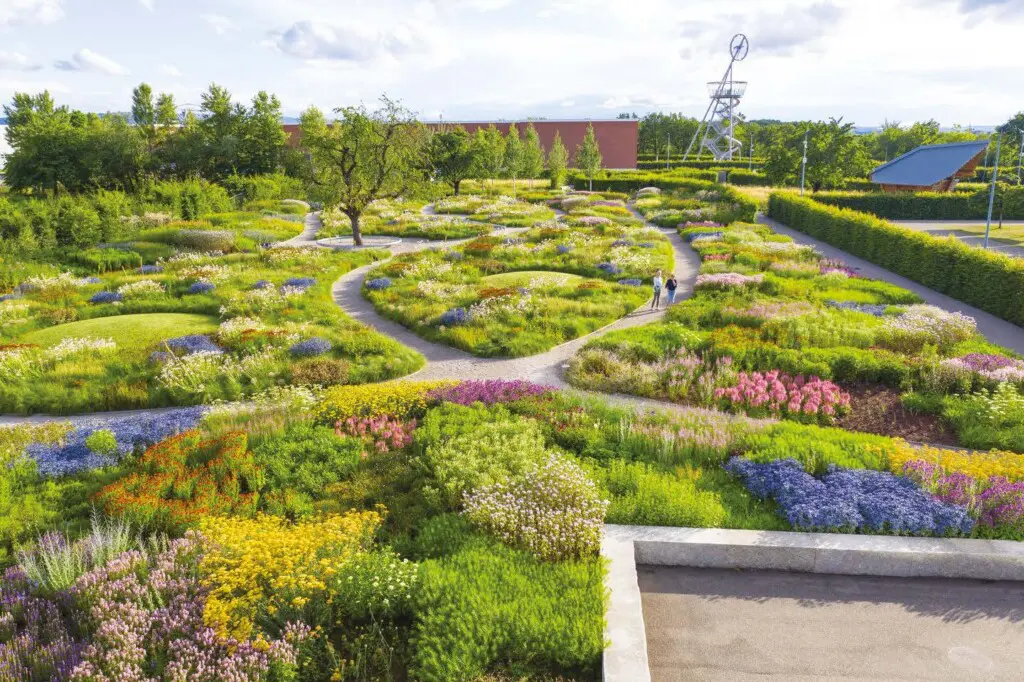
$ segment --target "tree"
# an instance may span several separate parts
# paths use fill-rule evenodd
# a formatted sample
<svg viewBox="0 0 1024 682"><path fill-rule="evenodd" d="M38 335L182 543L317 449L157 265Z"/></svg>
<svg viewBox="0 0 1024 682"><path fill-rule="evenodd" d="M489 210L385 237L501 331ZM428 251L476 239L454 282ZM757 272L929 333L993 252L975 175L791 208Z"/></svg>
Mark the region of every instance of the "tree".
<svg viewBox="0 0 1024 682"><path fill-rule="evenodd" d="M510 125L509 131L505 138L505 145L503 166L504 174L511 178L513 182L513 196L515 195L516 189L516 181L523 171L524 149L516 126L514 123Z"/></svg>
<svg viewBox="0 0 1024 682"><path fill-rule="evenodd" d="M152 88L147 83L142 83L133 90L131 116L132 122L144 130L148 139L152 141L154 134L156 122L156 112L153 100Z"/></svg>
<svg viewBox="0 0 1024 682"><path fill-rule="evenodd" d="M593 128L592 124L589 124L583 141L577 148L575 158L576 167L583 171L589 182L589 189L593 192L593 177L600 171L602 164L602 158Z"/></svg>
<svg viewBox="0 0 1024 682"><path fill-rule="evenodd" d="M161 93L158 97L156 103L155 117L157 125L163 127L172 127L178 125L179 120L175 102L173 95L168 93Z"/></svg>
<svg viewBox="0 0 1024 682"><path fill-rule="evenodd" d="M426 131L410 112L398 103L382 96L382 107L370 113L363 106L338 108L334 111L342 117L329 125L321 112L315 108L306 109L301 118L302 145L310 154L310 174L307 179L311 197L322 201L326 208L337 207L350 219L354 244L362 246L360 217L368 205L375 200L396 198L404 194L420 179L426 140Z"/></svg>
<svg viewBox="0 0 1024 682"><path fill-rule="evenodd" d="M479 179L497 178L502 175L505 157L505 140L497 128L492 124L485 128L479 128L476 132L473 142L475 149L475 157L477 161L475 176Z"/></svg>
<svg viewBox="0 0 1024 682"><path fill-rule="evenodd" d="M238 120L238 172L248 175L270 173L277 171L287 139L282 123L281 104L277 97L261 90L253 98L251 108Z"/></svg>
<svg viewBox="0 0 1024 682"><path fill-rule="evenodd" d="M203 135L207 152L204 165L205 174L214 178L222 178L234 173L238 165L239 129L241 121L246 117L246 111L243 106L231 103L231 96L227 89L213 83L201 97L201 116L199 128Z"/></svg>
<svg viewBox="0 0 1024 682"><path fill-rule="evenodd" d="M807 157L807 182L815 192L825 189L837 189L843 186L846 179L864 177L872 166L871 160L863 141L856 135L853 122L843 124L842 119L831 118L828 123L822 122L811 124Z"/></svg>
<svg viewBox="0 0 1024 682"><path fill-rule="evenodd" d="M445 130L435 133L431 136L428 148L428 156L434 175L438 180L451 184L455 195L459 195L461 182L472 176L476 162L476 154L477 150L465 128L458 126L451 130Z"/></svg>
<svg viewBox="0 0 1024 682"><path fill-rule="evenodd" d="M674 150L685 150L697 129L698 123L696 119L678 113L666 114L656 112L643 116L638 125L638 153L655 154L657 159L664 155L669 139ZM683 152L679 152L680 159Z"/></svg>
<svg viewBox="0 0 1024 682"><path fill-rule="evenodd" d="M538 134L532 122L527 123L524 140L522 166L523 170L523 176L532 180L538 177L543 173L544 167L544 151Z"/></svg>
<svg viewBox="0 0 1024 682"><path fill-rule="evenodd" d="M561 139L560 133L556 130L551 149L549 151L547 160L550 179L550 185L552 189L557 189L561 187L564 182L568 163L568 152Z"/></svg>
<svg viewBox="0 0 1024 682"><path fill-rule="evenodd" d="M21 133L29 123L39 119L48 119L56 114L67 113L65 108L57 109L48 91L44 91L34 96L27 93L15 93L11 105L4 105L3 110L4 117L7 118L7 128L5 134L6 141L11 148L19 147Z"/></svg>

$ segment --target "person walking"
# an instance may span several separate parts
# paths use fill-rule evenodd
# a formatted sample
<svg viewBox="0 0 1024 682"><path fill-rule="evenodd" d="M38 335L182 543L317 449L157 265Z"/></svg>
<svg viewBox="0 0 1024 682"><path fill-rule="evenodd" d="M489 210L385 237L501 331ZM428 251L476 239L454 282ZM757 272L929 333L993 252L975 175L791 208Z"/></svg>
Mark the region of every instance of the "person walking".
<svg viewBox="0 0 1024 682"><path fill-rule="evenodd" d="M659 269L656 273L653 279L653 296L651 310L658 310L660 303L660 297L663 284L662 277L662 271Z"/></svg>
<svg viewBox="0 0 1024 682"><path fill-rule="evenodd" d="M673 305L678 285L678 283L674 273L670 273L665 283L665 287L667 292L667 306Z"/></svg>

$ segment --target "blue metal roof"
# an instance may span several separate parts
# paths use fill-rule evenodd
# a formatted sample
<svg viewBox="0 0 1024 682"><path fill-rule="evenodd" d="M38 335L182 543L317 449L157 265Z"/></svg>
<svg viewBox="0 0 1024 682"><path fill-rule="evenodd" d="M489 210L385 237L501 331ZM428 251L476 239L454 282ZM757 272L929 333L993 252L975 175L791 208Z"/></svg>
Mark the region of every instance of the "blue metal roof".
<svg viewBox="0 0 1024 682"><path fill-rule="evenodd" d="M956 174L976 156L985 151L988 141L967 142L921 146L878 167L871 174L871 181L880 184L918 186L924 187L931 186Z"/></svg>

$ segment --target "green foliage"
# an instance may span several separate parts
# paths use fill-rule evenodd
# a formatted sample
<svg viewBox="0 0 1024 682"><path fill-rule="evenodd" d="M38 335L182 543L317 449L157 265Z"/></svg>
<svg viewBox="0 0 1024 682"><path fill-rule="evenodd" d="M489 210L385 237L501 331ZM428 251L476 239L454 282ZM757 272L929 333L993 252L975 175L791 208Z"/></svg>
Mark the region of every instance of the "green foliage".
<svg viewBox="0 0 1024 682"><path fill-rule="evenodd" d="M143 257L137 252L123 249L107 248L93 248L75 252L68 259L87 268L92 272L103 273L110 271L137 268L143 264Z"/></svg>
<svg viewBox="0 0 1024 682"><path fill-rule="evenodd" d="M118 454L118 445L114 433L108 429L100 429L95 431L85 438L85 446L92 452L101 456L112 458Z"/></svg>
<svg viewBox="0 0 1024 682"><path fill-rule="evenodd" d="M1024 453L1024 396L1011 382L1001 382L993 392L983 390L967 396L950 396L946 398L942 415L956 430L960 441L964 446L981 450L998 449L1020 453Z"/></svg>
<svg viewBox="0 0 1024 682"><path fill-rule="evenodd" d="M931 288L1017 324L1024 324L1024 261L970 247L955 239L942 239L891 224L870 215L824 205L818 202L783 192L774 192L769 199L769 215L780 222Z"/></svg>
<svg viewBox="0 0 1024 682"><path fill-rule="evenodd" d="M481 405L467 406L446 404L428 411L415 435L415 447L419 455L419 464L432 480L425 487L426 498L443 509L459 509L464 495L482 486L503 482L526 471L543 460L546 451L543 432L537 421L515 418L502 406L490 408Z"/></svg>
<svg viewBox="0 0 1024 682"><path fill-rule="evenodd" d="M577 147L574 159L574 166L579 169L590 182L590 190L593 190L592 182L595 176L602 167L602 158L592 124L588 124L587 131L581 144Z"/></svg>
<svg viewBox="0 0 1024 682"><path fill-rule="evenodd" d="M410 672L415 679L432 682L478 678L502 666L509 665L514 676L532 676L555 673L592 674L599 669L603 647L604 608L603 567L598 559L550 564L492 541L467 538L456 554L423 562L421 587L416 598L416 622L413 635L414 655Z"/></svg>
<svg viewBox="0 0 1024 682"><path fill-rule="evenodd" d="M787 422L781 422L756 431L752 431L742 438L739 449L747 458L760 462L791 458L801 463L808 472L818 475L826 473L830 465L847 468L885 470L887 466L886 450L893 441L888 437L850 432L835 428L830 428Z"/></svg>
<svg viewBox="0 0 1024 682"><path fill-rule="evenodd" d="M551 148L548 153L547 162L548 170L550 181L550 187L554 189L560 188L564 183L566 173L568 165L568 153L561 138L560 134L557 130Z"/></svg>
<svg viewBox="0 0 1024 682"><path fill-rule="evenodd" d="M467 178L472 177L477 160L478 147L472 144L470 137L463 126L457 126L453 129L436 132L431 135L427 151L435 178L442 182L451 183L455 195L459 194L461 182Z"/></svg>
<svg viewBox="0 0 1024 682"><path fill-rule="evenodd" d="M879 217L892 220L982 220L986 219L990 192L987 187L972 193L958 192L933 193L929 192L816 193L813 197L816 201L832 206L870 213ZM1024 219L1024 189L1000 183L997 188L993 210L995 219Z"/></svg>
<svg viewBox="0 0 1024 682"><path fill-rule="evenodd" d="M697 483L701 472L689 470L666 471L659 467L641 462L633 463L614 459L605 467L593 467L591 473L600 486L610 495L611 502L606 517L606 523L634 525L701 527L719 527L724 523L727 511L715 493L698 489Z"/></svg>
<svg viewBox="0 0 1024 682"><path fill-rule="evenodd" d="M314 503L325 496L330 487L351 475L359 464L364 448L360 440L338 436L330 427L298 424L265 439L253 448L253 456L257 465L263 468L266 484L260 504L270 513L295 518L311 515L316 509Z"/></svg>

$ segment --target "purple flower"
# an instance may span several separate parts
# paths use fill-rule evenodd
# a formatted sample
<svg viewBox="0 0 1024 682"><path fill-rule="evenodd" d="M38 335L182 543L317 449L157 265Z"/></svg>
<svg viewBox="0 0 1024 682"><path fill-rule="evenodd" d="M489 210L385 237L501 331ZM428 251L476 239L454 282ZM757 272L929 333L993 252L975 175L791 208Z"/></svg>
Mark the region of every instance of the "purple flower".
<svg viewBox="0 0 1024 682"><path fill-rule="evenodd" d="M596 267L600 270L608 274L613 275L620 274L622 269L612 263L608 262L602 262L604 263L599 263Z"/></svg>
<svg viewBox="0 0 1024 682"><path fill-rule="evenodd" d="M831 466L828 473L820 480L807 473L799 463L792 459L760 463L736 456L724 468L742 479L752 494L760 498L774 498L782 515L795 529L809 531L887 533L906 535L967 535L971 533L974 523L963 506L941 502L920 489L912 480L885 472L845 469Z"/></svg>
<svg viewBox="0 0 1024 682"><path fill-rule="evenodd" d="M186 355L201 352L211 352L220 353L224 351L212 341L209 336L197 334L193 334L167 340L163 343L173 351L180 351Z"/></svg>
<svg viewBox="0 0 1024 682"><path fill-rule="evenodd" d="M572 246L563 244L559 244L556 248L557 253L563 255L568 253L572 251Z"/></svg>
<svg viewBox="0 0 1024 682"><path fill-rule="evenodd" d="M323 338L315 337L297 343L290 347L290 353L296 357L311 357L321 355L330 352L333 346L331 342Z"/></svg>
<svg viewBox="0 0 1024 682"><path fill-rule="evenodd" d="M488 405L518 401L526 398L544 396L555 390L551 387L522 380L498 380L470 380L461 382L457 385L435 389L427 394L428 399L467 405L479 402Z"/></svg>
<svg viewBox="0 0 1024 682"><path fill-rule="evenodd" d="M156 265L143 265L136 270L140 274L157 274L163 272L163 267Z"/></svg>
<svg viewBox="0 0 1024 682"><path fill-rule="evenodd" d="M92 304L105 304L123 301L123 295L117 292L105 291L101 291L96 293L89 299Z"/></svg>
<svg viewBox="0 0 1024 682"><path fill-rule="evenodd" d="M272 282L265 280L259 280L252 285L252 288L257 290L269 288L273 286Z"/></svg>
<svg viewBox="0 0 1024 682"><path fill-rule="evenodd" d="M444 253L444 259L448 261L460 261L464 259L464 255L460 252L451 250Z"/></svg>
<svg viewBox="0 0 1024 682"><path fill-rule="evenodd" d="M207 294L215 290L215 285L213 283L204 281L196 281L188 289L188 294Z"/></svg>
<svg viewBox="0 0 1024 682"><path fill-rule="evenodd" d="M720 231L695 231L687 233L684 237L684 240L689 243L699 239L716 240L721 239L724 235L724 233ZM689 227L691 224L687 222L686 227Z"/></svg>
<svg viewBox="0 0 1024 682"><path fill-rule="evenodd" d="M613 247L630 247L636 245L632 240L624 239L617 239L612 244Z"/></svg>
<svg viewBox="0 0 1024 682"><path fill-rule="evenodd" d="M384 290L392 286L392 279L385 277L369 280L366 284L367 289L375 291Z"/></svg>
<svg viewBox="0 0 1024 682"><path fill-rule="evenodd" d="M642 280L635 278L627 278L618 280L619 285L632 286L640 286L643 284Z"/></svg>
<svg viewBox="0 0 1024 682"><path fill-rule="evenodd" d="M460 307L451 309L445 312L439 317L438 322L440 325L447 326L455 326L463 324L469 321L470 316L468 311L464 308Z"/></svg>
<svg viewBox="0 0 1024 682"><path fill-rule="evenodd" d="M304 290L310 288L316 284L316 279L308 277L300 277L296 278L289 278L283 283L282 287L289 287Z"/></svg>
<svg viewBox="0 0 1024 682"><path fill-rule="evenodd" d="M825 303L830 307L843 310L855 311L869 314L879 318L884 315L888 306L883 304L861 304L850 301L842 301L829 300Z"/></svg>

